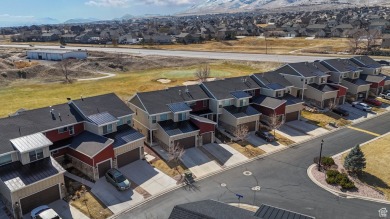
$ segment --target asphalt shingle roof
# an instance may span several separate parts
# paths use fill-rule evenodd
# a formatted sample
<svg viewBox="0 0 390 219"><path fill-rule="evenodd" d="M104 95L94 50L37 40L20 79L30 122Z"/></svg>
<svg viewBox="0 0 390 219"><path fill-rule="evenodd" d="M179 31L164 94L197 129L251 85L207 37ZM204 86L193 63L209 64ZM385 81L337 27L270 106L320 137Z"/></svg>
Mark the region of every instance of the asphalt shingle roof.
<svg viewBox="0 0 390 219"><path fill-rule="evenodd" d="M228 99L232 98L231 92L238 91L245 91L249 90L260 89L260 87L252 78L248 77L236 77L232 78L226 78L226 79L207 82L204 82L201 86L205 87L206 90L210 92L211 97L215 97L218 100Z"/></svg>
<svg viewBox="0 0 390 219"><path fill-rule="evenodd" d="M262 219L309 219L316 219L313 217L294 212L279 208L263 204L262 204L258 210L256 211L255 216Z"/></svg>
<svg viewBox="0 0 390 219"><path fill-rule="evenodd" d="M280 73L275 71L270 71L272 72L258 73L252 75L252 76L255 80L259 81L260 86L272 89L274 90L283 89L283 88L293 86L288 80L283 77Z"/></svg>
<svg viewBox="0 0 390 219"><path fill-rule="evenodd" d="M256 115L260 115L261 113L251 106L237 107L233 105L231 106L227 106L223 108L228 111L230 113L235 117L238 118L250 116Z"/></svg>
<svg viewBox="0 0 390 219"><path fill-rule="evenodd" d="M82 153L90 157L93 157L99 152L114 142L113 140L87 131L85 131L80 134L74 137L70 145L70 147L77 151Z"/></svg>
<svg viewBox="0 0 390 219"><path fill-rule="evenodd" d="M169 136L173 136L176 135L190 132L194 131L199 130L199 128L188 120L177 122L172 121L174 120L167 120L165 121L160 121L159 124L163 129Z"/></svg>
<svg viewBox="0 0 390 219"><path fill-rule="evenodd" d="M305 77L324 76L328 75L325 73L329 71L329 70L323 66L321 64L317 63L299 62L301 63L290 63L285 66L286 68L290 68L298 74L293 74L296 75L297 75ZM283 73L287 73L287 74L292 71L289 71L285 72L281 72ZM285 69L284 67L283 70Z"/></svg>
<svg viewBox="0 0 390 219"><path fill-rule="evenodd" d="M252 103L255 104L269 108L274 109L275 109L286 102L285 100L278 99L262 95L259 95L252 99Z"/></svg>
<svg viewBox="0 0 390 219"><path fill-rule="evenodd" d="M379 83L385 80L386 78L385 76L371 75L367 75L361 74L360 77L360 79L364 80L368 82L377 83Z"/></svg>
<svg viewBox="0 0 390 219"><path fill-rule="evenodd" d="M144 138L144 135L127 125L117 126L117 132L112 133L105 136L106 137L114 140L113 147L119 147L131 142Z"/></svg>
<svg viewBox="0 0 390 219"><path fill-rule="evenodd" d="M359 70L359 66L354 63L348 59L329 59L321 61L321 63L325 63L329 65L330 70L333 70L339 72L346 72L355 71Z"/></svg>
<svg viewBox="0 0 390 219"><path fill-rule="evenodd" d="M324 92L337 91L338 89L328 85L324 84L320 85L314 84L311 84L307 86L310 86L320 91Z"/></svg>
<svg viewBox="0 0 390 219"><path fill-rule="evenodd" d="M355 63L356 64L361 67L376 68L381 68L381 64L380 64L368 56L359 56L351 58L351 61Z"/></svg>

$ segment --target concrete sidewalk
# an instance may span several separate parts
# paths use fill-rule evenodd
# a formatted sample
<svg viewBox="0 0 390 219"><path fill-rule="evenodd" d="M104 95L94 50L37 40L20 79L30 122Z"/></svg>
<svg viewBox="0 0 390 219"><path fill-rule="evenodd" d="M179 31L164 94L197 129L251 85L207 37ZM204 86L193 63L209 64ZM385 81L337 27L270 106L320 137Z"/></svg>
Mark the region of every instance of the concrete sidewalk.
<svg viewBox="0 0 390 219"><path fill-rule="evenodd" d="M222 169L216 162L209 159L200 149L196 148L189 148L191 149L186 149L184 154L181 160L186 167L197 177L201 177L208 174Z"/></svg>
<svg viewBox="0 0 390 219"><path fill-rule="evenodd" d="M248 158L228 145L224 144L219 144L211 143L209 144L203 145L203 148L206 150L216 158L220 161L219 162L223 164L223 166L229 166L248 160Z"/></svg>

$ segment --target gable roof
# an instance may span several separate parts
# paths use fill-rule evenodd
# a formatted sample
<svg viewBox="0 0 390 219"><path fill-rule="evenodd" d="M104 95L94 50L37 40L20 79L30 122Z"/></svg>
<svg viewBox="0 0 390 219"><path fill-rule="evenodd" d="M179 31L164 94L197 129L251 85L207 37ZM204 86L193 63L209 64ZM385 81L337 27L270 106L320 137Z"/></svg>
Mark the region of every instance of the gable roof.
<svg viewBox="0 0 390 219"><path fill-rule="evenodd" d="M97 135L88 131L85 131L80 134L74 137L70 145L71 148L92 158L93 157L105 148L107 147L114 142L114 140L107 138L103 136Z"/></svg>
<svg viewBox="0 0 390 219"><path fill-rule="evenodd" d="M381 68L381 64L380 64L371 58L372 57L366 56L359 56L351 58L351 61L355 63L356 64L361 67L376 68Z"/></svg>
<svg viewBox="0 0 390 219"><path fill-rule="evenodd" d="M313 217L309 216L298 213L283 209L264 204L262 204L259 209L258 209L254 215L259 218L264 219L290 219L288 218L297 219L316 219Z"/></svg>
<svg viewBox="0 0 390 219"><path fill-rule="evenodd" d="M304 77L326 76L327 76L326 72L330 71L329 70L318 63L301 62L299 63L290 63L286 65L284 69L287 68L291 68L294 72L298 73L293 75L297 75ZM292 71L287 71L286 73L288 73ZM285 72L281 72L284 73L285 73Z"/></svg>
<svg viewBox="0 0 390 219"><path fill-rule="evenodd" d="M386 78L385 76L371 75L367 75L361 74L360 77L360 79L364 80L368 82L375 83L379 83L385 80Z"/></svg>
<svg viewBox="0 0 390 219"><path fill-rule="evenodd" d="M359 70L359 66L357 65L353 62L348 59L327 59L320 62L324 64L331 70L332 70L339 72L346 72L355 71Z"/></svg>
<svg viewBox="0 0 390 219"><path fill-rule="evenodd" d="M137 93L129 102L133 104L143 110L147 112L151 115L160 113L169 112L171 111L168 105L175 103L180 103L194 101L209 99L206 93L197 85L193 85L189 86L182 86L172 87L164 90L160 90L147 92ZM185 92L187 88L188 92Z"/></svg>
<svg viewBox="0 0 390 219"><path fill-rule="evenodd" d="M215 97L217 100L230 99L235 97L231 94L231 93L235 91L244 91L248 90L259 89L260 87L253 79L247 76L243 77L239 77L227 78L226 79L207 82L204 82L200 85L202 86L209 92L210 92L211 97Z"/></svg>
<svg viewBox="0 0 390 219"><path fill-rule="evenodd" d="M252 103L258 105L269 108L274 109L278 108L280 106L285 103L286 103L286 100L278 99L262 95L260 95L253 98Z"/></svg>
<svg viewBox="0 0 390 219"><path fill-rule="evenodd" d="M257 81L260 86L271 89L275 90L282 89L286 87L294 86L290 83L290 82L277 72L275 71L269 71L271 72L259 73L253 74L251 77L256 81Z"/></svg>

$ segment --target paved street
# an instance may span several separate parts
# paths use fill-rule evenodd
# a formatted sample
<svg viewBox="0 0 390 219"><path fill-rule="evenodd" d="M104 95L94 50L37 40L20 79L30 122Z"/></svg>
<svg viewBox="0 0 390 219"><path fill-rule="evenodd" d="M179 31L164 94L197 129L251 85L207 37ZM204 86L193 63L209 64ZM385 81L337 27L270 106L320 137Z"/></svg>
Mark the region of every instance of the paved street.
<svg viewBox="0 0 390 219"><path fill-rule="evenodd" d="M138 49L120 48L96 47L76 47L66 46L65 48L61 48L58 46L51 46L35 45L33 48L28 45L14 44L8 45L0 45L0 47L12 47L16 48L39 49L48 49L65 50L69 50L86 49L90 51L97 51L115 53L130 53L140 55L149 55L172 56L194 58L218 59L227 60L259 61L270 62L294 63L295 62L312 61L329 58L330 57L316 56L304 56L282 55L276 55L256 54L244 53L212 52L208 52L169 50Z"/></svg>
<svg viewBox="0 0 390 219"><path fill-rule="evenodd" d="M335 196L314 184L308 177L306 172L308 167L313 161L313 157L318 156L321 138L304 143L264 158L205 179L196 183L197 189L181 188L150 201L118 218L167 218L174 205L207 199L219 200L225 202L238 202L236 193L243 195L242 203L258 205L263 203L314 216L318 218L360 218L378 218L378 210L383 207L390 208L390 206L356 199L346 199ZM352 129L345 128L323 136L324 142L323 155L334 155L355 145L371 139L375 136ZM390 131L390 114L386 114L354 126L377 134L383 134ZM261 186L261 191L257 192L252 191L251 188L257 185ZM243 171L251 171L252 175L244 176ZM220 185L225 182L226 188Z"/></svg>

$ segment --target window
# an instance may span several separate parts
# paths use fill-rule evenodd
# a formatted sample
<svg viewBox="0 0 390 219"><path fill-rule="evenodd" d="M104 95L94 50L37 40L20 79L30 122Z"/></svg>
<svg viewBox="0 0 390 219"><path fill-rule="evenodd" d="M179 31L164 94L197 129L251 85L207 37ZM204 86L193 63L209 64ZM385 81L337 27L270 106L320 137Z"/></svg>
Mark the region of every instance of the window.
<svg viewBox="0 0 390 219"><path fill-rule="evenodd" d="M69 126L68 131L69 129L69 134L72 135L74 135L74 126Z"/></svg>
<svg viewBox="0 0 390 219"><path fill-rule="evenodd" d="M163 114L161 115L160 116L160 121L165 121L169 118L167 118L167 114Z"/></svg>
<svg viewBox="0 0 390 219"><path fill-rule="evenodd" d="M154 124L158 121L156 121L156 116L152 116L151 118L152 122L152 124Z"/></svg>
<svg viewBox="0 0 390 219"><path fill-rule="evenodd" d="M186 116L186 114L184 113L179 113L178 116L178 121L182 121L185 120Z"/></svg>
<svg viewBox="0 0 390 219"><path fill-rule="evenodd" d="M124 118L122 118L120 119L119 120L117 123L117 126L121 126L123 123Z"/></svg>
<svg viewBox="0 0 390 219"><path fill-rule="evenodd" d="M103 134L107 134L112 132L113 126L112 128L112 124L107 124L109 125L103 126Z"/></svg>
<svg viewBox="0 0 390 219"><path fill-rule="evenodd" d="M68 131L68 127L62 127L64 128L59 128L58 131L58 133L63 133Z"/></svg>
<svg viewBox="0 0 390 219"><path fill-rule="evenodd" d="M12 158L11 154L9 154L7 155L1 156L0 159L0 166L3 165L7 164L12 162Z"/></svg>
<svg viewBox="0 0 390 219"><path fill-rule="evenodd" d="M240 106L239 104L240 107L244 106L244 100L242 98L240 101Z"/></svg>
<svg viewBox="0 0 390 219"><path fill-rule="evenodd" d="M231 100L224 100L223 106L224 105L225 106L229 106L231 104L230 101Z"/></svg>
<svg viewBox="0 0 390 219"><path fill-rule="evenodd" d="M29 154L30 162L38 160L43 158L43 149L40 149L36 150L29 152Z"/></svg>

